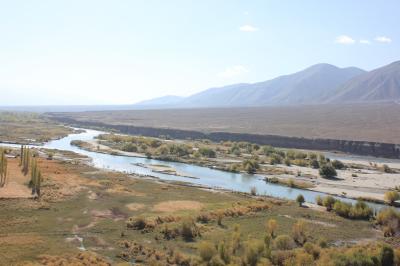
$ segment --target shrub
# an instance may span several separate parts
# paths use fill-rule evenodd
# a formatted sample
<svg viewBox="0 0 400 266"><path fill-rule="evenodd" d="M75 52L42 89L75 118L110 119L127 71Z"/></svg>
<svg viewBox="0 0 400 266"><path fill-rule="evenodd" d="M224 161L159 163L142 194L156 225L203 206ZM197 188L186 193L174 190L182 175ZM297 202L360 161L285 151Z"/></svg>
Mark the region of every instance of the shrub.
<svg viewBox="0 0 400 266"><path fill-rule="evenodd" d="M345 166L341 161L337 160L333 160L332 162L332 166L336 169L344 169L345 167Z"/></svg>
<svg viewBox="0 0 400 266"><path fill-rule="evenodd" d="M337 172L336 172L335 168L330 165L324 165L320 168L319 173L321 177L329 178L332 178L337 176Z"/></svg>
<svg viewBox="0 0 400 266"><path fill-rule="evenodd" d="M304 159L295 159L293 162L293 164L303 167L305 167L309 165L309 163Z"/></svg>
<svg viewBox="0 0 400 266"><path fill-rule="evenodd" d="M271 147L273 146L265 145L267 146L263 146L262 149L262 153L267 156L271 156L270 155L275 153L275 148Z"/></svg>
<svg viewBox="0 0 400 266"><path fill-rule="evenodd" d="M305 201L304 196L301 194L299 194L296 199L296 202L299 204L300 208Z"/></svg>
<svg viewBox="0 0 400 266"><path fill-rule="evenodd" d="M252 186L250 191L251 195L255 196L257 193L257 189L254 185L253 188Z"/></svg>
<svg viewBox="0 0 400 266"><path fill-rule="evenodd" d="M127 143L123 145L121 149L124 151L129 152L137 152L138 150L137 146L135 144L131 143Z"/></svg>
<svg viewBox="0 0 400 266"><path fill-rule="evenodd" d="M384 235L387 236L392 236L398 232L400 227L400 213L394 209L392 208L387 208L382 210L378 213L378 214L376 218L377 223L382 226L384 227Z"/></svg>
<svg viewBox="0 0 400 266"><path fill-rule="evenodd" d="M332 210L333 206L336 201L336 199L331 196L327 196L323 198L323 205L328 211Z"/></svg>
<svg viewBox="0 0 400 266"><path fill-rule="evenodd" d="M395 265L394 262L394 253L393 249L389 246L387 245L383 245L381 248L380 254L379 256L381 264L386 266L386 265L390 266L391 265Z"/></svg>
<svg viewBox="0 0 400 266"><path fill-rule="evenodd" d="M388 191L384 194L384 198L387 203L392 204L396 201L400 199L400 194L396 191Z"/></svg>
<svg viewBox="0 0 400 266"><path fill-rule="evenodd" d="M219 212L217 215L217 224L220 226L224 225L222 223L223 217L223 213Z"/></svg>
<svg viewBox="0 0 400 266"><path fill-rule="evenodd" d="M315 159L313 159L312 161L311 159L310 166L315 169L319 169L320 165L318 161Z"/></svg>
<svg viewBox="0 0 400 266"><path fill-rule="evenodd" d="M318 243L319 247L323 248L327 248L328 246L328 244L325 238L320 238L318 241Z"/></svg>
<svg viewBox="0 0 400 266"><path fill-rule="evenodd" d="M225 264L229 264L231 260L231 256L232 256L230 249L225 243L226 242L220 242L220 244L218 246L218 252L219 256L223 261Z"/></svg>
<svg viewBox="0 0 400 266"><path fill-rule="evenodd" d="M306 266L312 265L314 264L314 260L313 256L309 254L304 251L298 251L294 260L295 264L291 264L293 265Z"/></svg>
<svg viewBox="0 0 400 266"><path fill-rule="evenodd" d="M272 237L276 236L275 235L275 233L278 227L277 221L274 219L269 219L266 224L266 230L268 235Z"/></svg>
<svg viewBox="0 0 400 266"><path fill-rule="evenodd" d="M200 257L204 262L210 262L213 257L217 252L213 244L212 243L203 241L199 244L198 249Z"/></svg>
<svg viewBox="0 0 400 266"><path fill-rule="evenodd" d="M216 157L216 153L213 149L204 147L203 147L199 149L199 152L202 156L210 158L214 158Z"/></svg>
<svg viewBox="0 0 400 266"><path fill-rule="evenodd" d="M358 200L356 204L351 208L350 213L350 218L357 219L369 219L373 214L373 210L364 202L360 200Z"/></svg>
<svg viewBox="0 0 400 266"><path fill-rule="evenodd" d="M259 165L257 161L253 160L245 160L243 163L243 168L247 173L252 174L256 172L257 170L258 168L259 170Z"/></svg>
<svg viewBox="0 0 400 266"><path fill-rule="evenodd" d="M274 244L276 248L276 249L281 250L289 250L293 248L294 246L292 239L287 235L280 235L275 239Z"/></svg>
<svg viewBox="0 0 400 266"><path fill-rule="evenodd" d="M319 247L309 242L306 242L303 246L304 250L309 254L313 256L314 259L318 259L318 258L320 255L321 251Z"/></svg>
<svg viewBox="0 0 400 266"><path fill-rule="evenodd" d="M199 231L196 225L192 219L187 219L183 221L181 225L181 234L184 239L184 240L189 241L193 240L195 238L200 235Z"/></svg>
<svg viewBox="0 0 400 266"><path fill-rule="evenodd" d="M321 196L319 195L317 195L315 199L315 202L318 204L316 205L323 206L323 200Z"/></svg>
<svg viewBox="0 0 400 266"><path fill-rule="evenodd" d="M144 217L134 217L136 218L131 217L128 221L127 226L129 228L137 230L141 230L145 229L146 225L146 221Z"/></svg>
<svg viewBox="0 0 400 266"><path fill-rule="evenodd" d="M302 245L307 241L306 230L306 225L304 221L301 220L297 222L292 226L292 235L293 239L297 244Z"/></svg>
<svg viewBox="0 0 400 266"><path fill-rule="evenodd" d="M353 206L349 203L347 203L339 201L335 201L335 202L333 206L333 211L338 215L347 218L349 217L350 211L352 207Z"/></svg>
<svg viewBox="0 0 400 266"><path fill-rule="evenodd" d="M384 172L387 173L394 173L394 172L388 165L384 164L382 167Z"/></svg>
<svg viewBox="0 0 400 266"><path fill-rule="evenodd" d="M270 163L271 165L280 164L282 163L282 157L280 155L276 154L272 154L270 158Z"/></svg>
<svg viewBox="0 0 400 266"><path fill-rule="evenodd" d="M256 266L264 250L264 243L261 241L253 240L255 241L252 241L246 245L245 250L244 256L246 263L246 265L255 266Z"/></svg>

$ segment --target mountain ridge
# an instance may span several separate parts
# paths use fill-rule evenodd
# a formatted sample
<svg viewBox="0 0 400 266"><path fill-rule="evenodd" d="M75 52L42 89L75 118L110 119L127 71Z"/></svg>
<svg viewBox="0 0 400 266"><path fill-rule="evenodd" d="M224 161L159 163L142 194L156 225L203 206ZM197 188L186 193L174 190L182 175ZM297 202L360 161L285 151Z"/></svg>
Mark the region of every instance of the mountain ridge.
<svg viewBox="0 0 400 266"><path fill-rule="evenodd" d="M150 107L180 108L213 107L240 107L286 105L306 105L310 104L366 102L373 101L393 101L400 100L400 61L396 61L390 64L371 71L366 71L356 67L348 67L340 68L331 64L323 63L317 64L292 74L284 75L265 81L254 83L243 83L233 84L226 86L210 88L195 94L185 97L175 98L176 102L165 102L161 106L160 101L163 97L133 105L136 107ZM156 106L151 104L151 102L158 99L159 104Z"/></svg>

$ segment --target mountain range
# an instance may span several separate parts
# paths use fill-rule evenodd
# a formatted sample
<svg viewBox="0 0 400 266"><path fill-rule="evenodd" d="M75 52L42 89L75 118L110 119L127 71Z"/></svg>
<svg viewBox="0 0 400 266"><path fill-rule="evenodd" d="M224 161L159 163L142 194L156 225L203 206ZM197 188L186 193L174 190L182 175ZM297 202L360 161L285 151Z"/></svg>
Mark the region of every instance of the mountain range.
<svg viewBox="0 0 400 266"><path fill-rule="evenodd" d="M187 97L171 96L166 96L141 102L134 105L135 108L176 108L209 107L238 107L292 105L324 104L329 103L352 103L386 101L396 101L400 100L400 61L397 61L383 67L370 71L366 71L355 67L341 68L328 64L317 64L298 72L257 83L243 83L215 88L211 88Z"/></svg>

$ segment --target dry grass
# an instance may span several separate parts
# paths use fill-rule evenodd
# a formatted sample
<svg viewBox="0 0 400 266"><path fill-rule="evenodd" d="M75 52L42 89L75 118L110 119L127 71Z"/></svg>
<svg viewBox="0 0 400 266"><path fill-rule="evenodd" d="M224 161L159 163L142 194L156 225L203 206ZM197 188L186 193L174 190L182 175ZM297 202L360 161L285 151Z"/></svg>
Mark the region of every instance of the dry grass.
<svg viewBox="0 0 400 266"><path fill-rule="evenodd" d="M76 113L64 113L54 114L54 116L67 117L83 121L99 122L111 125L125 125L143 127L168 128L199 131L204 132L226 132L281 135L283 136L313 138L324 138L350 140L360 140L393 143L400 143L400 137L398 133L400 129L400 104L373 104L343 105L339 106L329 105L274 107L244 108L219 108L155 110L113 111Z"/></svg>
<svg viewBox="0 0 400 266"><path fill-rule="evenodd" d="M137 211L145 208L145 205L144 204L136 203L130 203L126 205L127 208L132 211Z"/></svg>
<svg viewBox="0 0 400 266"><path fill-rule="evenodd" d="M174 212L186 210L192 210L194 211L202 209L204 206L203 204L197 201L190 201L187 200L183 201L169 201L163 202L156 204L153 208L154 211L159 212Z"/></svg>

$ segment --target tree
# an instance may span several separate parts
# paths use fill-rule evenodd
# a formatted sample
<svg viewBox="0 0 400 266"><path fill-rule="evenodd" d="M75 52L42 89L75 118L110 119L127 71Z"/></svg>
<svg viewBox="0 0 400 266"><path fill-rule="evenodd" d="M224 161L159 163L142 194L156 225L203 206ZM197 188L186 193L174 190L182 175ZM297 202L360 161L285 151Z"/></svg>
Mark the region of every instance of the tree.
<svg viewBox="0 0 400 266"><path fill-rule="evenodd" d="M3 187L5 185L7 176L7 159L5 155L5 151L6 150L2 149L0 151L0 186Z"/></svg>
<svg viewBox="0 0 400 266"><path fill-rule="evenodd" d="M319 173L321 177L329 178L332 178L337 176L337 172L336 172L335 168L330 165L324 165L320 168Z"/></svg>
<svg viewBox="0 0 400 266"><path fill-rule="evenodd" d="M296 202L299 204L300 208L305 201L304 196L301 194L299 194L296 199Z"/></svg>
<svg viewBox="0 0 400 266"><path fill-rule="evenodd" d="M29 171L30 161L31 160L30 149L28 148L24 148L23 150L22 167L22 171L24 175L27 175Z"/></svg>
<svg viewBox="0 0 400 266"><path fill-rule="evenodd" d="M31 164L31 179L29 184L32 190L32 195L36 194L38 198L39 196L40 198L40 194L41 180L42 178L41 173L38 167L37 161L38 160L34 159Z"/></svg>

